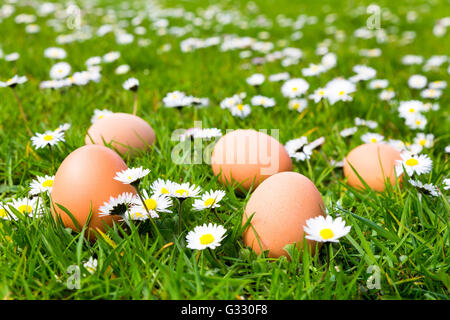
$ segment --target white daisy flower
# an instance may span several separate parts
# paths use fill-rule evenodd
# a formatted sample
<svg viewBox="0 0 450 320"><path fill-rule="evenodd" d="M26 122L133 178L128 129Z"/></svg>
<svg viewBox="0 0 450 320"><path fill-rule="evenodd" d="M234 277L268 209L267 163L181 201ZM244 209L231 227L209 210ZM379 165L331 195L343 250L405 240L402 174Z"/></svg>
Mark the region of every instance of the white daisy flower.
<svg viewBox="0 0 450 320"><path fill-rule="evenodd" d="M406 150L406 146L404 142L400 140L393 139L389 139L387 142L387 144L391 146L397 150L401 152Z"/></svg>
<svg viewBox="0 0 450 320"><path fill-rule="evenodd" d="M321 61L321 65L327 70L328 70L336 66L337 62L337 57L335 53L329 52L322 57Z"/></svg>
<svg viewBox="0 0 450 320"><path fill-rule="evenodd" d="M302 137L295 139L290 140L286 142L285 147L290 157L293 158L298 161L303 161L307 159L309 159L312 154L312 148L308 147L307 142L308 144L308 141L306 137L302 136Z"/></svg>
<svg viewBox="0 0 450 320"><path fill-rule="evenodd" d="M236 105L242 103L242 100L239 95L236 94L231 97L228 97L222 100L220 104L220 107L223 109L230 109Z"/></svg>
<svg viewBox="0 0 450 320"><path fill-rule="evenodd" d="M102 58L98 56L94 56L89 58L88 58L85 63L85 64L87 67L96 66L102 63Z"/></svg>
<svg viewBox="0 0 450 320"><path fill-rule="evenodd" d="M59 130L55 130L57 131L47 131L43 134L39 133L35 133L37 134L31 138L32 144L36 149L43 148L47 146L53 146L57 144L58 142L63 141L64 143L64 132Z"/></svg>
<svg viewBox="0 0 450 320"><path fill-rule="evenodd" d="M109 200L104 202L104 203L99 209L99 216L114 215L121 215L121 216L125 215L128 209L131 208L135 201L135 195L129 192L125 192L115 197L111 196Z"/></svg>
<svg viewBox="0 0 450 320"><path fill-rule="evenodd" d="M50 194L51 193L54 179L54 176L44 175L46 176L37 176L30 184L31 191L30 189L29 194L29 195L33 195L32 196L41 194L42 193L46 193Z"/></svg>
<svg viewBox="0 0 450 320"><path fill-rule="evenodd" d="M330 216L325 217L321 216L316 217L308 219L305 226L303 228L306 233L305 238L311 240L319 242L339 242L339 239L349 233L351 229L351 226L347 226L340 216L334 219Z"/></svg>
<svg viewBox="0 0 450 320"><path fill-rule="evenodd" d="M395 97L395 93L393 89L391 88L389 88L381 91L378 96L379 98L380 99L384 101L389 101L391 100Z"/></svg>
<svg viewBox="0 0 450 320"><path fill-rule="evenodd" d="M220 190L215 191L213 190L209 190L211 191L207 192L201 196L201 199L196 199L193 204L194 209L198 211L200 211L209 208L213 208L220 207L219 203L226 194L224 191Z"/></svg>
<svg viewBox="0 0 450 320"><path fill-rule="evenodd" d="M44 56L48 58L55 59L62 59L66 58L67 54L65 50L61 48L54 47L50 47L44 50Z"/></svg>
<svg viewBox="0 0 450 320"><path fill-rule="evenodd" d="M403 167L404 167L408 176L412 176L415 172L418 175L425 174L430 172L432 168L432 160L426 155L416 155L409 152L402 152L401 155L402 160L396 160L396 164L395 169L398 177L403 173Z"/></svg>
<svg viewBox="0 0 450 320"><path fill-rule="evenodd" d="M222 226L210 223L208 225L204 224L205 225L195 227L194 229L187 234L186 239L187 243L187 247L194 250L203 250L207 248L214 249L220 246L221 242L224 238L227 230Z"/></svg>
<svg viewBox="0 0 450 320"><path fill-rule="evenodd" d="M15 199L14 198L10 204L13 208L20 212L22 215L30 217L38 217L42 216L42 203L40 202L38 197L30 198L24 197L26 198Z"/></svg>
<svg viewBox="0 0 450 320"><path fill-rule="evenodd" d="M427 123L427 119L421 114L415 114L406 118L405 124L411 129L415 130L416 129L423 130L425 127Z"/></svg>
<svg viewBox="0 0 450 320"><path fill-rule="evenodd" d="M410 88L415 89L421 89L425 87L427 83L427 79L425 76L416 74L417 75L412 75L408 80L408 84Z"/></svg>
<svg viewBox="0 0 450 320"><path fill-rule="evenodd" d="M433 146L434 142L434 135L432 134L417 133L416 137L414 139L414 143L426 148L430 148Z"/></svg>
<svg viewBox="0 0 450 320"><path fill-rule="evenodd" d="M251 112L251 109L249 105L240 103L232 107L230 110L233 116L236 116L240 118L244 118L248 116Z"/></svg>
<svg viewBox="0 0 450 320"><path fill-rule="evenodd" d="M8 210L7 211L8 205L8 203L1 203L0 201L0 219L7 220L17 220L18 218Z"/></svg>
<svg viewBox="0 0 450 320"><path fill-rule="evenodd" d="M448 178L447 178L443 180L444 188L443 186L444 190L449 190L450 188L450 179Z"/></svg>
<svg viewBox="0 0 450 320"><path fill-rule="evenodd" d="M424 184L420 181L418 180L414 180L410 179L409 182L410 184L419 189L425 193L429 194L432 196L437 197L439 196L439 192L437 187L431 184Z"/></svg>
<svg viewBox="0 0 450 320"><path fill-rule="evenodd" d="M389 81L385 79L376 79L371 81L370 80L368 87L371 89L383 89L387 87L389 83Z"/></svg>
<svg viewBox="0 0 450 320"><path fill-rule="evenodd" d="M139 184L140 180L151 172L150 171L149 169L145 169L141 166L142 167L129 168L116 173L116 175L114 179L121 182L125 184L129 184L133 185L135 184Z"/></svg>
<svg viewBox="0 0 450 320"><path fill-rule="evenodd" d="M258 95L251 98L251 104L255 106L262 106L266 108L270 107L274 107L276 103L275 100L275 99L267 97L260 95Z"/></svg>
<svg viewBox="0 0 450 320"><path fill-rule="evenodd" d="M119 74L119 75L128 73L130 70L130 66L126 64L125 64L118 66L115 70L115 74Z"/></svg>
<svg viewBox="0 0 450 320"><path fill-rule="evenodd" d="M50 70L50 78L55 79L62 79L66 77L70 74L71 70L71 65L65 62L59 62L52 66L52 67Z"/></svg>
<svg viewBox="0 0 450 320"><path fill-rule="evenodd" d="M347 137L352 135L356 133L358 129L357 127L349 127L351 128L347 128L340 131L340 135L343 137Z"/></svg>
<svg viewBox="0 0 450 320"><path fill-rule="evenodd" d="M180 198L197 197L198 197L201 191L200 187L196 186L195 184L191 185L187 182L185 183L175 183L172 185L171 194L172 197Z"/></svg>
<svg viewBox="0 0 450 320"><path fill-rule="evenodd" d="M307 68L303 68L302 71L303 76L307 77L308 76L316 76L326 71L325 67L320 64L316 64L310 63L308 67Z"/></svg>
<svg viewBox="0 0 450 320"><path fill-rule="evenodd" d="M331 105L339 101L352 101L353 98L349 95L356 91L356 87L354 83L342 78L335 78L326 84L325 88L326 96L329 101Z"/></svg>
<svg viewBox="0 0 450 320"><path fill-rule="evenodd" d="M372 133L368 132L370 133L365 133L365 134L361 136L361 140L365 143L379 143L383 141L384 140L384 136L381 135L376 133Z"/></svg>
<svg viewBox="0 0 450 320"><path fill-rule="evenodd" d="M364 80L368 80L374 78L376 75L376 70L370 67L363 65L356 65L353 67L353 71L357 74L349 79L352 82L356 82Z"/></svg>
<svg viewBox="0 0 450 320"><path fill-rule="evenodd" d="M164 180L160 178L155 181L154 181L150 187L153 193L155 194L159 194L169 196L171 195L175 183L169 180Z"/></svg>
<svg viewBox="0 0 450 320"><path fill-rule="evenodd" d="M210 140L213 138L221 137L222 136L222 132L220 129L216 128L204 128L206 129L202 129L193 133L193 137L203 139Z"/></svg>
<svg viewBox="0 0 450 320"><path fill-rule="evenodd" d="M263 85L261 84L265 81L265 77L264 75L259 73L255 73L246 79L246 82L250 85L254 86L258 86Z"/></svg>
<svg viewBox="0 0 450 320"><path fill-rule="evenodd" d="M115 51L107 53L103 56L102 60L107 63L110 63L120 58L120 52Z"/></svg>
<svg viewBox="0 0 450 320"><path fill-rule="evenodd" d="M422 91L421 91L420 95L422 98L429 99L439 99L441 96L443 91L436 89L429 88Z"/></svg>
<svg viewBox="0 0 450 320"><path fill-rule="evenodd" d="M166 107L181 107L185 106L188 101L187 99L186 101L186 94L183 92L178 91L168 92L167 95L163 98L163 102Z"/></svg>
<svg viewBox="0 0 450 320"><path fill-rule="evenodd" d="M354 119L355 125L360 126L365 126L371 129L376 129L374 128L378 127L378 123L372 120L365 120L358 117L357 117Z"/></svg>
<svg viewBox="0 0 450 320"><path fill-rule="evenodd" d="M159 212L164 213L168 213L172 211L167 209L172 206L172 199L168 197L170 196L159 193L156 193L150 196L149 195L146 190L142 190L142 197L144 204L145 202L145 207L143 206L142 199L136 198L134 204L136 207L140 207L145 210L146 207L152 215L152 218L159 217L157 213Z"/></svg>
<svg viewBox="0 0 450 320"><path fill-rule="evenodd" d="M277 82L289 80L290 76L288 72L283 72L281 73L273 74L268 77L268 80L271 82Z"/></svg>
<svg viewBox="0 0 450 320"><path fill-rule="evenodd" d="M399 114L400 112L400 117L405 118L415 115L423 111L424 111L424 103L420 101L416 100L411 100L407 101L400 101L400 103L398 109Z"/></svg>
<svg viewBox="0 0 450 320"><path fill-rule="evenodd" d="M402 63L405 65L422 64L424 60L422 56L414 55L408 54L410 55L404 55L406 56L402 57Z"/></svg>
<svg viewBox="0 0 450 320"><path fill-rule="evenodd" d="M437 80L439 81L434 81L429 83L429 88L432 89L441 90L446 88L447 86L447 82L442 80Z"/></svg>
<svg viewBox="0 0 450 320"><path fill-rule="evenodd" d="M129 78L122 85L125 90L136 91L139 89L139 80L135 78Z"/></svg>
<svg viewBox="0 0 450 320"><path fill-rule="evenodd" d="M315 90L313 94L309 95L308 98L314 100L315 103L317 103L321 100L327 96L326 93L326 89L324 88L319 88Z"/></svg>
<svg viewBox="0 0 450 320"><path fill-rule="evenodd" d="M27 81L27 77L25 76L20 76L16 75L14 76L6 81L7 82L1 82L0 80L0 87L9 87L13 88L17 86L18 84L22 84L26 82Z"/></svg>
<svg viewBox="0 0 450 320"><path fill-rule="evenodd" d="M65 123L61 125L56 128L55 131L60 131L64 132L70 129L71 125L70 123Z"/></svg>
<svg viewBox="0 0 450 320"><path fill-rule="evenodd" d="M303 112L307 107L307 100L305 99L291 99L288 103L288 107L290 110L294 110L298 112Z"/></svg>
<svg viewBox="0 0 450 320"><path fill-rule="evenodd" d="M83 267L91 274L95 273L97 269L98 265L98 262L96 258L90 257L88 261L83 264Z"/></svg>
<svg viewBox="0 0 450 320"><path fill-rule="evenodd" d="M283 96L290 98L295 98L300 96L306 93L306 92L309 88L309 84L304 79L300 78L295 78L288 80L282 85L281 90Z"/></svg>
<svg viewBox="0 0 450 320"><path fill-rule="evenodd" d="M11 62L16 61L20 58L20 54L16 52L14 52L9 54L8 54L4 56L5 61Z"/></svg>
<svg viewBox="0 0 450 320"><path fill-rule="evenodd" d="M95 123L94 122L103 118L108 115L114 114L115 113L111 111L106 109L101 110L99 109L95 109L94 112L94 114L91 119L91 123Z"/></svg>

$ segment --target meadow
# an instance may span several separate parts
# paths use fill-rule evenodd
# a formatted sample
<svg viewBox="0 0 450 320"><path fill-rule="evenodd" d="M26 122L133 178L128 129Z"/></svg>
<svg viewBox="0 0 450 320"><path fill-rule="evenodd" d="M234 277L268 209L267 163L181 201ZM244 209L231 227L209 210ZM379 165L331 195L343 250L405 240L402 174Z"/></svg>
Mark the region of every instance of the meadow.
<svg viewBox="0 0 450 320"><path fill-rule="evenodd" d="M445 300L449 298L449 156L450 148L448 83L450 79L450 7L447 1L377 1L375 6L369 1L212 1L77 1L71 8L66 2L22 1L0 1L0 109L0 211L0 281L0 299L210 299L280 300L333 299L418 299ZM151 151L123 158L128 167L150 168L140 185L146 190L158 179L194 184L204 191L222 190L226 193L216 210L193 210L194 199L186 199L182 207L185 226L178 235L178 202L154 221L162 235L155 234L148 220L116 225L93 242L52 218L48 193L33 194L43 202L38 215L19 214L20 200L30 198L30 184L40 176L53 176L68 154L85 144L85 135L95 118L95 110L133 113L134 94L122 85L130 78L138 79L137 115L149 123L157 135ZM290 247L289 257L271 258L265 253L258 255L243 243L242 215L252 192L241 193L219 182L208 163L173 163L171 154L178 143L172 132L194 127L196 121L224 135L227 130L243 128L279 130L278 140L287 147L289 141L306 136L308 143L324 138L321 144L300 155L292 150L293 170L308 177L318 187L330 216L340 216L352 230L336 243L327 243L314 254ZM433 160L427 171L407 175L400 184L380 192L353 188L346 183L341 162L356 145L377 141ZM193 250L187 247L186 235L196 226L211 222L222 225L228 232L215 250ZM64 125L63 140L51 146L37 147L31 138ZM344 79L351 89L342 97L317 98L317 89L335 90L329 83L334 79ZM283 83L302 77L309 85L302 96L290 97L282 90ZM175 108L170 103L176 90L191 97L191 103ZM252 101L255 95L274 100L274 107ZM402 107L411 103L421 110L405 116ZM81 274L78 287L69 287L76 268ZM61 78L53 68L59 62L67 63L59 68L69 68ZM233 97L241 102L225 106L224 100ZM265 75L262 83L255 82L254 74ZM13 85L13 76L26 77ZM61 49L45 54L47 48Z"/></svg>

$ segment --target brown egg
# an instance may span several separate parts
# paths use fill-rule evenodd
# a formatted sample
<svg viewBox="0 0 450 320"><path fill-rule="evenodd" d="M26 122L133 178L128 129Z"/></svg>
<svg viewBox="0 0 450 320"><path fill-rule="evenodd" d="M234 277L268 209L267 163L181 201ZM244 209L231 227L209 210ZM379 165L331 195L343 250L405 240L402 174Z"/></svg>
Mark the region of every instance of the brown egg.
<svg viewBox="0 0 450 320"><path fill-rule="evenodd" d="M298 247L303 248L303 240L304 232L303 227L308 219L316 217L320 215L324 215L324 206L322 198L314 183L306 177L298 173L292 172L282 172L274 175L262 182L256 189L251 196L246 206L243 218L243 226L253 213L251 224L244 233L244 242L259 254L263 251L269 250L269 257L279 257L283 255L288 257L288 253L283 249L286 245L295 243ZM312 252L315 250L315 241L307 240Z"/></svg>
<svg viewBox="0 0 450 320"><path fill-rule="evenodd" d="M98 120L91 125L85 138L86 145L93 144L104 145L109 144L122 155L127 154L132 155L138 150L147 150L155 142L155 133L151 126L144 120L132 114L120 113L115 113L106 116Z"/></svg>
<svg viewBox="0 0 450 320"><path fill-rule="evenodd" d="M92 229L100 228L100 230L105 231L105 225L112 226L113 221L113 217L109 216L105 216L101 217L98 215L99 209L111 196L115 197L124 192L136 193L136 191L132 186L125 184L113 179L117 172L128 168L120 156L115 152L107 147L95 145L91 145L78 148L67 156L61 164L56 173L54 180L51 194L54 210L53 215L59 214L65 226L77 230L75 225L69 215L56 205L59 204L68 209L82 228L85 224L92 208L92 216L89 225L90 232L89 239L95 239Z"/></svg>
<svg viewBox="0 0 450 320"><path fill-rule="evenodd" d="M394 169L396 164L396 160L401 160L400 152L394 148L386 144L370 143L358 146L351 151L344 160L344 174L347 179L347 183L353 187L364 189L364 185L352 168L352 166L369 187L376 191L383 191L385 188L385 181L388 180L391 185L395 185L396 175Z"/></svg>
<svg viewBox="0 0 450 320"><path fill-rule="evenodd" d="M211 158L211 163L214 174L219 176L219 181L225 184L235 182L241 183L242 187L248 190L254 181L253 188L254 188L265 179L279 172L292 170L292 162L284 146L272 137L264 133L253 130L235 130L225 135L218 141L214 147Z"/></svg>

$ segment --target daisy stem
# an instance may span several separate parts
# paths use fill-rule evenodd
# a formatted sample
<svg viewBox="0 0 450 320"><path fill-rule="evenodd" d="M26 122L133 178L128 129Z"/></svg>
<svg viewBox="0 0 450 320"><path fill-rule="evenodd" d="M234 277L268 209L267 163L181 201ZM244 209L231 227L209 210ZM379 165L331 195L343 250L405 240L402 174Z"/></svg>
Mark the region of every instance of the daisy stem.
<svg viewBox="0 0 450 320"><path fill-rule="evenodd" d="M136 115L137 114L138 104L138 95L136 90L134 93L134 100L133 111L133 115Z"/></svg>
<svg viewBox="0 0 450 320"><path fill-rule="evenodd" d="M216 210L216 208L213 208L213 211L218 220L222 223L220 224L224 224L223 220L220 218Z"/></svg>
<svg viewBox="0 0 450 320"><path fill-rule="evenodd" d="M184 201L184 199L182 198L178 198L179 202L179 209L178 216L179 214L178 229L178 234L181 234L182 224L182 205Z"/></svg>
<svg viewBox="0 0 450 320"><path fill-rule="evenodd" d="M330 266L330 262L331 250L332 243L330 241L329 246L327 246L325 245L327 257L327 262L326 269L324 273L319 281L319 282L323 281L328 271Z"/></svg>
<svg viewBox="0 0 450 320"><path fill-rule="evenodd" d="M16 88L12 88L12 90L17 101L19 108L20 112L25 123L26 128L31 138L33 135L29 127L29 124L20 99L15 89Z"/></svg>
<svg viewBox="0 0 450 320"><path fill-rule="evenodd" d="M146 205L139 188L137 185L135 188L137 191L139 197L148 215L152 225L157 235L158 239L160 239L160 241L164 242L164 239L157 226Z"/></svg>
<svg viewBox="0 0 450 320"><path fill-rule="evenodd" d="M208 250L210 254L213 259L218 265L222 270L224 266L221 261L220 262L212 249L208 247Z"/></svg>

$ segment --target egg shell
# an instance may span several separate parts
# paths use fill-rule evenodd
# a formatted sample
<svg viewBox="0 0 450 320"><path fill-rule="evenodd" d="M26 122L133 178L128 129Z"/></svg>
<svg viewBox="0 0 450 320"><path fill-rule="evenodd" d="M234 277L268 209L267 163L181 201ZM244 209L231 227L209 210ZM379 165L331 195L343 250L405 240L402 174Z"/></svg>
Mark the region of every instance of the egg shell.
<svg viewBox="0 0 450 320"><path fill-rule="evenodd" d="M113 219L117 221L120 217L105 216L99 217L99 209L111 196L115 197L124 192L130 192L136 195L136 190L130 185L122 183L114 179L117 172L127 169L127 165L117 153L107 147L96 145L89 145L78 148L67 156L61 164L55 175L51 195L53 206L52 210L53 216L59 215L64 225L78 231L70 216L56 205L59 204L68 209L81 227L85 226L92 207L92 216L89 225L89 239L94 240L96 235L91 230L98 228L102 231L106 229L105 224L112 227Z"/></svg>
<svg viewBox="0 0 450 320"><path fill-rule="evenodd" d="M139 150L147 150L154 143L156 138L155 133L151 126L143 119L134 115L125 113L113 113L102 118L94 122L89 129L85 139L86 145L93 144L104 145L109 144L122 155L126 154L132 156Z"/></svg>
<svg viewBox="0 0 450 320"><path fill-rule="evenodd" d="M396 179L396 175L395 170L396 160L401 160L400 152L394 148L386 144L374 143L367 143L359 146L355 148L348 154L344 160L344 175L347 179L347 182L350 186L361 189L366 188L354 171L355 170L370 188L376 191L383 191L385 188L385 182L388 178L390 184L394 186ZM401 176L399 179L401 183ZM353 166L354 170L350 167Z"/></svg>
<svg viewBox="0 0 450 320"><path fill-rule="evenodd" d="M248 130L239 129L231 132L221 137L214 147L211 158L212 169L215 175L219 177L219 181L224 184L231 183L238 181L244 189L249 190L253 183L253 189L270 176L279 172L292 170L292 162L284 146L275 139L267 134L250 129Z"/></svg>
<svg viewBox="0 0 450 320"><path fill-rule="evenodd" d="M284 255L289 258L288 253L283 249L286 245L295 243L299 248L303 248L304 227L307 220L324 214L324 205L320 193L312 181L300 174L295 172L283 172L274 175L262 182L255 190L251 196L246 206L243 217L243 226L253 214L250 225L244 233L244 241L246 245L251 247L259 255L262 251L269 250L269 257L277 258ZM310 249L314 254L316 241L307 240Z"/></svg>

